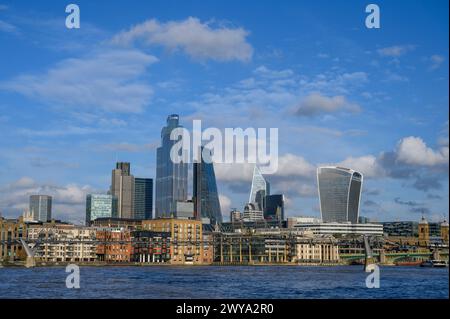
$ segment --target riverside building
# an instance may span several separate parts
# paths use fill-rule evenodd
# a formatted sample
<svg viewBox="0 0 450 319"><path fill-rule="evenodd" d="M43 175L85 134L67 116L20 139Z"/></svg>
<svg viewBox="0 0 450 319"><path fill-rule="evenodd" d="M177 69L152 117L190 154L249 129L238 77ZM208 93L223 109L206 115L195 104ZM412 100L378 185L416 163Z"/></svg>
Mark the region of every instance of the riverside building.
<svg viewBox="0 0 450 319"><path fill-rule="evenodd" d="M97 260L96 247L96 231L93 227L76 226L71 224L61 223L53 220L49 222L28 225L28 240L32 242L37 241L41 242L36 247L36 252L35 257L37 261L46 262L92 262Z"/></svg>
<svg viewBox="0 0 450 319"><path fill-rule="evenodd" d="M170 253L171 257L170 263L175 264L201 264L203 256L202 235L202 221L194 219L159 218L161 219L146 220L142 221L142 229L157 232L166 232L170 233L171 241Z"/></svg>

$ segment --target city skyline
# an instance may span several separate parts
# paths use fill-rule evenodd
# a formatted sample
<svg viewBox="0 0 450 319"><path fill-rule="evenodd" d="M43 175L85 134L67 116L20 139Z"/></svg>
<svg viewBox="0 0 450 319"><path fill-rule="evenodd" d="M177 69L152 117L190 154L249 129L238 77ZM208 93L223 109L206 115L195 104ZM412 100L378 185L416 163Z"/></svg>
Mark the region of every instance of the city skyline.
<svg viewBox="0 0 450 319"><path fill-rule="evenodd" d="M65 15L62 9L48 4L7 3L0 10L1 75L0 80L0 161L0 210L5 217L18 217L27 206L30 194L47 194L53 197L53 218L72 221L84 220L86 194L107 192L109 185L111 164L120 161L132 162L134 176L145 176L156 180L156 148L159 144L159 131L168 114L177 113L182 119L181 124L189 129L193 119L201 119L206 127L280 127L280 171L266 178L271 182L273 194L286 194L285 207L286 217L299 215L320 216L315 171L319 165L339 165L360 171L365 177L360 215L379 220L418 220L423 213L430 221L448 218L448 19L442 7L448 8L448 3L438 2L427 6L428 15L423 13L424 1L408 4L409 12L405 16L402 3L378 2L386 19L378 33L364 28L364 5L325 3L329 10L323 11L320 4L300 3L287 7L264 3L254 19L249 17L255 5L218 4L177 4L177 14L168 14L162 4L145 4L131 9L118 2L110 5L111 12L127 12L122 19L107 20L96 15L103 7L81 0L82 26L80 30L68 30L63 27ZM241 209L247 200L254 167L223 165L214 166L224 217L234 207ZM178 38L187 30L193 30L205 41L195 46L189 38ZM141 27L145 32L137 34L135 26ZM229 34L233 40L221 42ZM435 36L445 40L434 42ZM153 23L154 30L145 29Z"/></svg>

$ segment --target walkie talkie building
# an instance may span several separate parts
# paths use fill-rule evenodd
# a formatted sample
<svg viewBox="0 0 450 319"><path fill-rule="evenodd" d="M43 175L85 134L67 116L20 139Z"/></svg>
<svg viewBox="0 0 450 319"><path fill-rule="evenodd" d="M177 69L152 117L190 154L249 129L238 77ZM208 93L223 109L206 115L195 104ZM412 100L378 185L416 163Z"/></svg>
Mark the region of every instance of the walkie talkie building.
<svg viewBox="0 0 450 319"><path fill-rule="evenodd" d="M327 167L319 167L317 170L317 177L321 216L323 222L345 222L358 223L360 201L363 179L362 174L351 169L333 166Z"/></svg>

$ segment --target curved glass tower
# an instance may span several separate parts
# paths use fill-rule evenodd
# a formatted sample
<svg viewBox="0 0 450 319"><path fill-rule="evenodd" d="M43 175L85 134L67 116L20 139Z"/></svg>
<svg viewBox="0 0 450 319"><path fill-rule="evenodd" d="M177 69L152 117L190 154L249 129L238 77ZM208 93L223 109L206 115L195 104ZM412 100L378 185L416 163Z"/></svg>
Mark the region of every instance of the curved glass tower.
<svg viewBox="0 0 450 319"><path fill-rule="evenodd" d="M157 157L156 162L157 166L156 171L155 209L155 218L176 216L176 201L187 201L188 177L188 164L183 162L179 163L173 163L170 157L170 153L172 146L178 141L170 140L170 134L174 128L180 127L179 122L179 115L173 114L167 117L167 125L161 130L161 146L157 148Z"/></svg>
<svg viewBox="0 0 450 319"><path fill-rule="evenodd" d="M360 201L363 179L362 174L351 169L333 166L327 167L319 167L317 170L317 176L319 196L321 216L323 222L345 222L358 223Z"/></svg>
<svg viewBox="0 0 450 319"><path fill-rule="evenodd" d="M211 154L210 150L202 147L200 148L201 162L193 164L193 193L195 210L195 217L198 219L206 217L210 219L211 224L222 223L222 217L214 169L213 163L206 163L203 157L203 152L207 152Z"/></svg>

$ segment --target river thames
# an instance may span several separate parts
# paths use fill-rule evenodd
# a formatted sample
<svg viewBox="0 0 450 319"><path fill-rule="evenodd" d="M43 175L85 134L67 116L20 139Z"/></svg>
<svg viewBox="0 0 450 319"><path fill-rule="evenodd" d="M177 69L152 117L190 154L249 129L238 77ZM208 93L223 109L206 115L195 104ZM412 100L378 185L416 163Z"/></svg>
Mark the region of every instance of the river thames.
<svg viewBox="0 0 450 319"><path fill-rule="evenodd" d="M449 298L449 268L380 267L380 288L367 289L365 284L367 275L360 266L309 267L301 266L203 266L187 267L165 266L131 267L110 266L112 267L80 267L80 289L66 289L66 278L68 274L63 267L31 268L0 268L0 298L82 298L86 299L101 298L143 298L186 299L267 298L296 299L325 298L363 298L367 299L380 298Z"/></svg>

